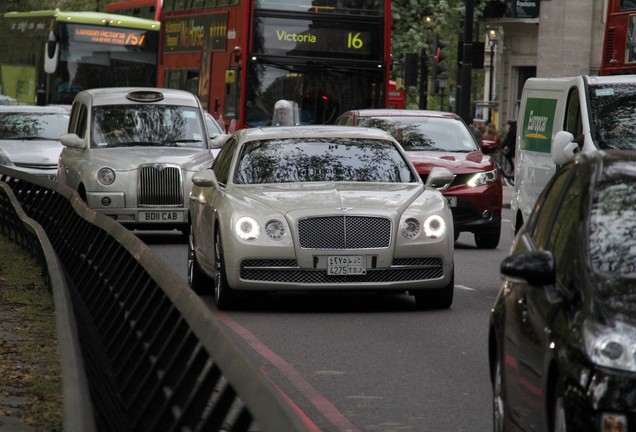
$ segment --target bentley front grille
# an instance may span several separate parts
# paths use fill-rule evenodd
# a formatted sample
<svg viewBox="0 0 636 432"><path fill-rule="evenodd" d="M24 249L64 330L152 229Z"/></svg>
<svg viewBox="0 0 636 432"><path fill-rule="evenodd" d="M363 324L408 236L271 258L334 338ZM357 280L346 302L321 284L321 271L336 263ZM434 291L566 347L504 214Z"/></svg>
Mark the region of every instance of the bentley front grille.
<svg viewBox="0 0 636 432"><path fill-rule="evenodd" d="M307 249L355 249L388 248L391 240L391 222L388 218L359 216L327 216L302 219L298 221L298 231L300 246Z"/></svg>
<svg viewBox="0 0 636 432"><path fill-rule="evenodd" d="M154 207L158 206L175 207L182 207L184 204L183 193L183 184L180 166L157 164L150 164L139 167L139 182L138 205L141 207Z"/></svg>

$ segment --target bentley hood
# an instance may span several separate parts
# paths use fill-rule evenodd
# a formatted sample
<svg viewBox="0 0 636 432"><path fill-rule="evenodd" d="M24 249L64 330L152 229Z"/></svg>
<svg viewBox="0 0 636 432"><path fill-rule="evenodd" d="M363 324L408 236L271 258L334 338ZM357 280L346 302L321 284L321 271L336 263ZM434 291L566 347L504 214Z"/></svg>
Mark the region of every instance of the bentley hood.
<svg viewBox="0 0 636 432"><path fill-rule="evenodd" d="M443 202L443 197L438 191L427 189L421 184L387 184L383 189L379 189L377 184L361 184L353 183L306 183L301 185L295 184L266 185L245 190L243 194L246 200L254 200L283 214L292 212L299 216L306 212L308 216L324 215L344 212L392 215L401 214L403 210L417 200L426 201L431 201L431 206L435 206L436 200L438 205Z"/></svg>

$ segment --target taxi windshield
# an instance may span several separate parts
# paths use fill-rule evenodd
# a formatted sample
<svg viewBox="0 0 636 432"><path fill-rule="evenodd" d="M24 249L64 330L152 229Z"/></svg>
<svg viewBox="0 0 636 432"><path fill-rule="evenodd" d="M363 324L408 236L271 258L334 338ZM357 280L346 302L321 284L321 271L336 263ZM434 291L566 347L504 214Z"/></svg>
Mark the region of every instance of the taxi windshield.
<svg viewBox="0 0 636 432"><path fill-rule="evenodd" d="M206 144L203 121L199 112L196 108L168 105L156 105L141 104L137 105L123 105L97 106L93 108L92 146L99 148L144 146L163 147L175 147L206 148Z"/></svg>

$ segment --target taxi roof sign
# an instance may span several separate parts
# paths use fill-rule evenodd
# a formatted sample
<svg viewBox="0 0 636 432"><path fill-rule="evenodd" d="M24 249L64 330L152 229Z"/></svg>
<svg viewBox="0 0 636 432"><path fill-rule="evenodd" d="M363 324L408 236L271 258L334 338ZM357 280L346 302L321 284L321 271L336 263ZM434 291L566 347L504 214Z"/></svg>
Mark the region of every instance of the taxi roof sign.
<svg viewBox="0 0 636 432"><path fill-rule="evenodd" d="M155 102L163 100L164 97L162 93L155 91L133 91L126 95L127 99L134 101L141 102Z"/></svg>

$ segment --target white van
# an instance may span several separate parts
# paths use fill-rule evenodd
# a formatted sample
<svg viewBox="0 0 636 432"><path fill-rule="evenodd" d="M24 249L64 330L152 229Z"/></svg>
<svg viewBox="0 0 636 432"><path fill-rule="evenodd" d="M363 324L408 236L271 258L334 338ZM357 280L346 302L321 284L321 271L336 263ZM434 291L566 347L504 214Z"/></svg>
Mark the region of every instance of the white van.
<svg viewBox="0 0 636 432"><path fill-rule="evenodd" d="M528 218L539 194L558 167L566 162L578 151L596 151L604 149L636 149L636 75L604 76L583 76L556 78L532 78L526 81L522 96L518 120L515 160L515 189L511 204L513 233L518 230Z"/></svg>

